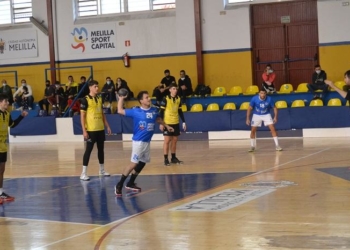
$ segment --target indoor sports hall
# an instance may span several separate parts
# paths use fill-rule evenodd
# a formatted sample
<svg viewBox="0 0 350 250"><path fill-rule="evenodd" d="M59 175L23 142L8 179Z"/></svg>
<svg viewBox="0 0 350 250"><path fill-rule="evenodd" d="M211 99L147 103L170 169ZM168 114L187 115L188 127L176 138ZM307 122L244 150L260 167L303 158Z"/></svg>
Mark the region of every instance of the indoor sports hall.
<svg viewBox="0 0 350 250"><path fill-rule="evenodd" d="M16 199L0 203L0 250L49 249L203 250L289 250L350 249L350 164L350 103L331 88L324 92L311 93L308 88L317 64L327 73L327 78L342 90L347 91L343 73L349 70L350 42L349 1L315 0L280 1L272 0L57 0L0 0L0 79L3 83L0 92L4 93L5 85L10 86L13 94L26 83L31 86L34 103L27 108L14 97L14 104L8 108L14 120L26 109L28 114L17 127L9 129L7 158L3 190ZM192 83L194 92L183 100L182 110L186 119L187 131L181 131L176 153L183 163L164 166L162 134L157 125L151 144L151 159L136 181L142 192L132 192L124 188L122 197L116 197L114 190L124 167L130 163L133 126L132 120L117 114L117 100L106 101L103 110L113 133L106 136L104 166L110 177L100 177L96 145L91 155L88 171L90 181L80 180L85 145L79 112L72 110L87 86L80 82L82 75L87 81L98 80L101 90L109 77L116 84L119 78L125 80L135 96L142 90L147 90L151 95L162 79L167 68L178 82L181 70L185 70ZM266 127L258 128L256 150L250 153L250 127L245 123L250 100L259 92L263 82L262 75L268 64L274 69L276 92L268 94L279 110L276 126L281 151L277 151L270 133ZM59 111L60 99L44 113L40 105L47 80L65 90L83 84L69 104ZM125 102L125 108L136 108L138 101L134 98ZM211 87L208 93L195 92L204 85ZM152 96L152 103L157 106L157 99Z"/></svg>

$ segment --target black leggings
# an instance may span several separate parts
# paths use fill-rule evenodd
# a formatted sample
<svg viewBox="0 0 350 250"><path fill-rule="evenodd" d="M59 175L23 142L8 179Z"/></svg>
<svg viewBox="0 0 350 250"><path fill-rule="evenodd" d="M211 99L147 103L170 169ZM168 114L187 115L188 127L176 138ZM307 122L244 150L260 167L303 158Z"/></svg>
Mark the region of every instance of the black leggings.
<svg viewBox="0 0 350 250"><path fill-rule="evenodd" d="M83 158L83 166L88 166L89 161L91 153L93 149L95 143L96 141L98 152L98 159L100 164L104 164L104 144L105 136L104 131L96 131L92 132L88 132L89 136L89 138L86 142L86 146L85 151Z"/></svg>

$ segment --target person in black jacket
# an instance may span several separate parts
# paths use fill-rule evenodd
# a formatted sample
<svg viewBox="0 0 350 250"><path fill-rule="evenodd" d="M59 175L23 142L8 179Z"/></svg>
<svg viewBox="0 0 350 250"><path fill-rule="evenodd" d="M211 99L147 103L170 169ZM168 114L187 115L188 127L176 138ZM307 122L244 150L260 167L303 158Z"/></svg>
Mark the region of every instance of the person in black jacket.
<svg viewBox="0 0 350 250"><path fill-rule="evenodd" d="M116 95L116 99L118 100L118 91L123 88L127 90L128 90L128 95L126 99L129 100L132 98L134 98L134 94L129 87L126 81L123 79L119 77L118 77L116 81L116 87L115 91Z"/></svg>
<svg viewBox="0 0 350 250"><path fill-rule="evenodd" d="M316 91L318 90L322 90L324 95L327 91L328 93L328 85L324 82L327 78L327 75L325 71L323 70L322 70L320 65L315 65L315 70L312 76L312 82L307 85L308 88L310 92L312 92L314 95L314 99L320 99L322 98L322 94L319 96L317 96Z"/></svg>
<svg viewBox="0 0 350 250"><path fill-rule="evenodd" d="M185 101L187 96L189 96L193 94L193 90L191 80L188 75L187 76L185 70L181 70L180 73L180 78L178 81L178 88L179 86L178 94L181 98L183 104Z"/></svg>
<svg viewBox="0 0 350 250"><path fill-rule="evenodd" d="M176 83L176 78L170 75L170 70L167 69L164 71L165 77L163 77L159 85L155 88L152 95L156 97L157 105L160 106L160 104L164 97L170 94L169 89L170 84L172 84Z"/></svg>
<svg viewBox="0 0 350 250"><path fill-rule="evenodd" d="M107 107L108 108L110 108L113 101L116 100L115 91L115 86L113 82L110 77L107 77L106 80L106 82L103 87L101 91L102 103L104 104L105 101L108 101L109 103Z"/></svg>
<svg viewBox="0 0 350 250"><path fill-rule="evenodd" d="M0 93L1 93L5 94L8 98L9 104L12 105L14 103L12 89L7 83L7 82L4 78L2 81L2 86L0 88Z"/></svg>
<svg viewBox="0 0 350 250"><path fill-rule="evenodd" d="M53 105L55 102L55 91L52 85L51 85L49 80L48 79L45 83L44 95L43 99L39 101L40 110L44 110L44 104L46 108L47 113L49 110L49 105Z"/></svg>

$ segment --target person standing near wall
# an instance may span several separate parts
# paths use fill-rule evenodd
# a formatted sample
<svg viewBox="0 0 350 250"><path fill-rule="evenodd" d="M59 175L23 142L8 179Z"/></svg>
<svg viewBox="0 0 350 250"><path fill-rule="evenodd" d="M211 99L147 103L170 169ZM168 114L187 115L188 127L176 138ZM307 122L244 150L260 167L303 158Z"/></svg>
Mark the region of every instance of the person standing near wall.
<svg viewBox="0 0 350 250"><path fill-rule="evenodd" d="M2 118L1 120L0 118L0 204L1 204L6 201L12 201L16 198L10 196L3 191L3 180L5 168L5 165L7 161L7 143L8 131L8 127L13 128L17 126L24 117L28 114L26 111L22 111L21 115L15 120L12 120L10 113L7 110L9 105L8 96L7 97L4 93L0 94L0 111Z"/></svg>
<svg viewBox="0 0 350 250"><path fill-rule="evenodd" d="M110 176L110 174L104 171L104 151L105 131L105 127L109 136L111 134L111 130L109 125L103 112L102 102L102 98L98 94L98 90L99 90L97 81L92 80L88 84L90 92L89 95L85 96L81 101L80 112L81 110L81 124L83 132L84 139L86 140L86 145L85 152L83 158L83 169L79 180L87 181L91 180L87 174L87 170L90 157L92 151L95 143L97 144L99 165L99 176Z"/></svg>
<svg viewBox="0 0 350 250"><path fill-rule="evenodd" d="M176 149L178 138L180 134L180 117L183 123L182 126L184 131L186 131L186 127L184 115L182 111L181 98L177 94L178 90L176 84L170 84L169 89L170 94L164 97L163 101L161 103L160 111L160 115L163 119L166 124L173 128L173 132L169 132L163 125L160 125L160 130L163 131L164 139L163 149L164 155L164 166L171 166L168 158L169 148L170 146L171 156L171 163L179 164L183 164L183 161L180 161L176 156Z"/></svg>
<svg viewBox="0 0 350 250"><path fill-rule="evenodd" d="M261 89L258 95L255 96L251 99L249 108L247 109L246 122L247 126L251 125L251 132L250 136L251 140L251 147L249 152L254 152L256 148L256 132L258 127L261 127L262 122L264 122L264 125L269 127L276 146L276 151L282 151L282 148L279 146L277 134L274 125L277 121L278 111L271 97L267 96L267 92L265 89ZM274 118L272 119L270 112L272 108L274 111ZM253 109L253 116L250 122L250 117Z"/></svg>

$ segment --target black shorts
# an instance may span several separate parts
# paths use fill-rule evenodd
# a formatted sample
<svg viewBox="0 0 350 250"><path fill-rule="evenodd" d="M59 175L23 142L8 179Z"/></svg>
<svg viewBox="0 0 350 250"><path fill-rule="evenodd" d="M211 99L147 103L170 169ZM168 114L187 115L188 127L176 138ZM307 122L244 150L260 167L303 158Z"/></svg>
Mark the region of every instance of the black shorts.
<svg viewBox="0 0 350 250"><path fill-rule="evenodd" d="M99 131L87 131L87 132L89 136L89 138L85 141L93 143L97 142L95 143L100 143L105 141L105 131L103 130Z"/></svg>
<svg viewBox="0 0 350 250"><path fill-rule="evenodd" d="M180 128L179 124L175 124L171 125L168 124L168 126L172 127L174 130L174 132L169 132L166 128L166 127L164 128L163 135L166 136L179 136L180 134Z"/></svg>
<svg viewBox="0 0 350 250"><path fill-rule="evenodd" d="M0 163L4 163L7 162L7 152L1 152L0 155Z"/></svg>

